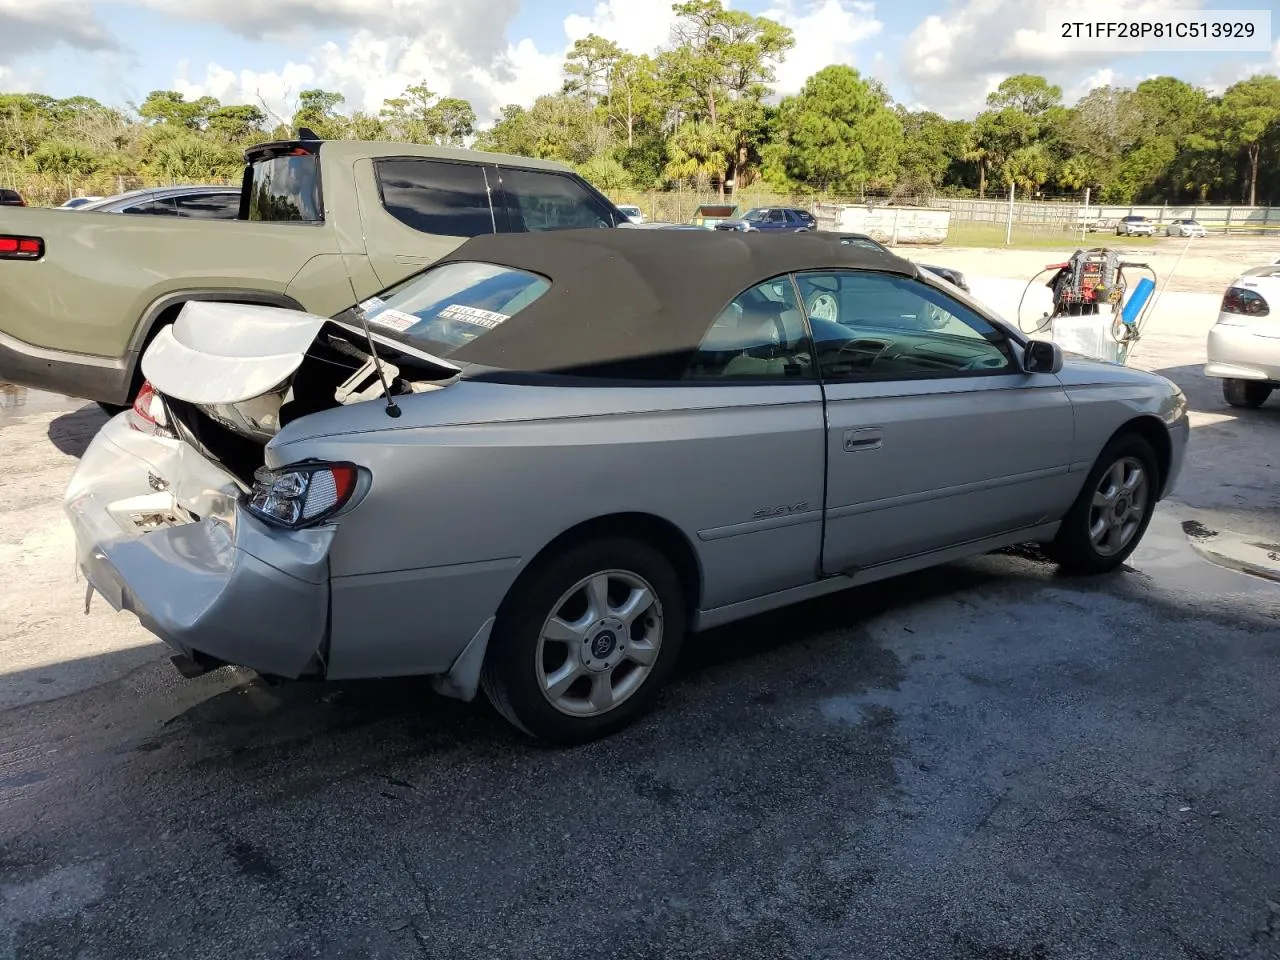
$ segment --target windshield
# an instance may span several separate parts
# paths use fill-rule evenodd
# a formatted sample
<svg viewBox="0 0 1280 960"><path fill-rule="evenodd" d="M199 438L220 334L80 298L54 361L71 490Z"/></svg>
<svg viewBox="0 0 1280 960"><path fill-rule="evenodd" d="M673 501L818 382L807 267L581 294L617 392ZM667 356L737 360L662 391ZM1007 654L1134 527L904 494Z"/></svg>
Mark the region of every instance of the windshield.
<svg viewBox="0 0 1280 960"><path fill-rule="evenodd" d="M748 221L760 221L765 219L768 213L767 208L755 208L748 211L741 219Z"/></svg>
<svg viewBox="0 0 1280 960"><path fill-rule="evenodd" d="M452 262L436 267L414 277L385 294L363 304L370 327L387 336L441 358L447 357L457 349L495 328L544 294L550 285L546 279L532 273L488 263L472 262Z"/></svg>

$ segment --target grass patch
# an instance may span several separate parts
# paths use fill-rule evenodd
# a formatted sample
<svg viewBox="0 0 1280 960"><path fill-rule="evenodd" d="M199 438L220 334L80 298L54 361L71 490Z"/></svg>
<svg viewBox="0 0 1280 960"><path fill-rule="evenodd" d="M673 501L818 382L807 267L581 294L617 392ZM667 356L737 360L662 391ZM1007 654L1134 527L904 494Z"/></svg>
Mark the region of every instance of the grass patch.
<svg viewBox="0 0 1280 960"><path fill-rule="evenodd" d="M948 235L942 246L1011 249L1037 249L1073 251L1081 247L1121 246L1126 247L1149 247L1155 245L1155 238L1138 236L1116 236L1113 231L1086 234L1083 240L1079 232L1068 232L1058 227L1013 224L1011 242L1006 245L1006 225L994 223L953 221L949 224Z"/></svg>

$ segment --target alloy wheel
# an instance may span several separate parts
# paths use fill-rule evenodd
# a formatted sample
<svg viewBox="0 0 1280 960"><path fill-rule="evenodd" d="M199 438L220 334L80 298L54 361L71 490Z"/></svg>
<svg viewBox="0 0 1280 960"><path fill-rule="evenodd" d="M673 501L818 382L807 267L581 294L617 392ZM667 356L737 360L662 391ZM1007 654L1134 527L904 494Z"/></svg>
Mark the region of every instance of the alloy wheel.
<svg viewBox="0 0 1280 960"><path fill-rule="evenodd" d="M1088 521L1090 542L1094 550L1102 557L1115 555L1127 546L1141 527L1147 507L1149 481L1144 465L1135 457L1125 457L1118 460L1102 476L1094 492Z"/></svg>
<svg viewBox="0 0 1280 960"><path fill-rule="evenodd" d="M663 611L656 591L645 579L629 571L607 569L582 578L561 596L542 625L537 646L537 676L542 694L559 712L576 717L591 717L608 713L633 695L645 682L658 658L663 636Z"/></svg>

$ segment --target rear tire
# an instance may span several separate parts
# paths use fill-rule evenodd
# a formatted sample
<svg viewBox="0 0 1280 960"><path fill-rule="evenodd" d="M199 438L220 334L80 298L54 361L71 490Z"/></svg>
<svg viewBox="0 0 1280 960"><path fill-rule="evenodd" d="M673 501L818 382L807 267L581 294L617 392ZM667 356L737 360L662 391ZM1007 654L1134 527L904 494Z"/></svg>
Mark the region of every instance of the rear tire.
<svg viewBox="0 0 1280 960"><path fill-rule="evenodd" d="M1269 397L1273 389L1270 385L1262 382L1237 379L1223 379L1223 392L1224 398L1229 405L1241 408L1254 409L1261 406Z"/></svg>
<svg viewBox="0 0 1280 960"><path fill-rule="evenodd" d="M544 560L517 582L499 610L481 674L481 685L496 710L519 729L534 738L561 745L582 744L617 732L647 711L674 668L686 631L686 601L674 568L657 549L642 541L621 537L606 537L577 544Z"/></svg>
<svg viewBox="0 0 1280 960"><path fill-rule="evenodd" d="M1095 575L1110 572L1121 566L1142 540L1156 505L1161 482L1157 458L1151 444L1136 433L1126 432L1112 439L1100 454L1074 503L1062 521L1059 532L1045 552L1058 563L1063 572L1072 575Z"/></svg>

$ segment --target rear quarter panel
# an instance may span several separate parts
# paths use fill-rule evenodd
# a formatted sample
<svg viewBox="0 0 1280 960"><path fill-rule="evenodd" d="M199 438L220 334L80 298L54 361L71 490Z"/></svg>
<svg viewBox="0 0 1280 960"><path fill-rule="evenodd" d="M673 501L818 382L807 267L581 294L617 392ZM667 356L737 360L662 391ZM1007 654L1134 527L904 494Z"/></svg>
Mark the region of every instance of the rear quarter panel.
<svg viewBox="0 0 1280 960"><path fill-rule="evenodd" d="M349 460L370 468L374 480L368 496L340 522L331 557L335 639L355 628L353 622L377 622L380 644L412 644L427 628L467 640L494 611L519 572L556 536L585 521L617 513L644 513L672 523L696 551L704 583L700 607L712 608L814 580L820 551L825 457L822 397L818 385L621 388L530 387L463 381L445 389L404 399L400 419L388 418L381 403L368 402L315 415L288 426L267 451L271 466L310 457ZM362 657L403 663L366 645ZM343 667L335 640L334 664Z"/></svg>
<svg viewBox="0 0 1280 960"><path fill-rule="evenodd" d="M137 323L152 304L169 294L190 289L235 289L284 293L299 270L316 254L337 253L332 231L325 225L260 223L29 209L0 212L0 230L44 237L47 253L40 262L0 262L0 330L19 340L43 348L117 358L129 351ZM328 291L301 301L308 309L329 314L350 305L350 288L338 303Z"/></svg>

